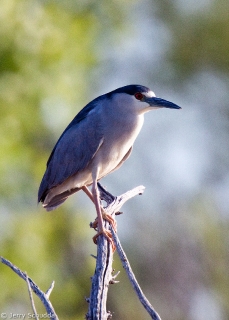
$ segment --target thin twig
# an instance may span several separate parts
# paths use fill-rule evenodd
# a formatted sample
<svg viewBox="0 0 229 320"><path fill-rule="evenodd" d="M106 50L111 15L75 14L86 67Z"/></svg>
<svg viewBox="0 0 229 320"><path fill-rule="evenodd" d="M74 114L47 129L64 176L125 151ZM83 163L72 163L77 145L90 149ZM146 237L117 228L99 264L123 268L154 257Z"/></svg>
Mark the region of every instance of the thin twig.
<svg viewBox="0 0 229 320"><path fill-rule="evenodd" d="M149 314L153 320L161 320L160 316L158 314L145 296L140 287L136 279L129 262L125 253L122 247L118 237L114 230L113 229L110 225L110 229L112 233L113 240L114 240L117 251L123 266L126 271L130 281L140 301Z"/></svg>
<svg viewBox="0 0 229 320"><path fill-rule="evenodd" d="M28 290L31 303L34 315L36 320L38 320L38 317L34 301L32 294L32 292L30 284L27 273L25 271L27 286L28 286Z"/></svg>
<svg viewBox="0 0 229 320"><path fill-rule="evenodd" d="M54 287L55 283L55 281L52 281L52 282L49 288L46 292L45 294L47 298L49 298L52 291Z"/></svg>
<svg viewBox="0 0 229 320"><path fill-rule="evenodd" d="M59 320L57 315L49 299L49 295L45 294L33 281L31 278L27 277L28 276L17 267L8 260L0 256L1 262L9 267L18 275L24 280L27 281L26 279L28 279L29 283L30 286L33 291L39 298L43 304L47 312L49 318L55 320Z"/></svg>

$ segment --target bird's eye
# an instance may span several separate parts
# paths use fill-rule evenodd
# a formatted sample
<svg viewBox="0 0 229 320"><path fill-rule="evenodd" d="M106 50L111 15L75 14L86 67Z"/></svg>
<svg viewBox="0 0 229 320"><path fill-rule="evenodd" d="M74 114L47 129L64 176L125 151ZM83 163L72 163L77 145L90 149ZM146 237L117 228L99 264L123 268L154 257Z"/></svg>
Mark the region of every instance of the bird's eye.
<svg viewBox="0 0 229 320"><path fill-rule="evenodd" d="M143 98L143 94L139 92L136 92L138 93L134 93L136 94L134 95L137 100L142 100Z"/></svg>

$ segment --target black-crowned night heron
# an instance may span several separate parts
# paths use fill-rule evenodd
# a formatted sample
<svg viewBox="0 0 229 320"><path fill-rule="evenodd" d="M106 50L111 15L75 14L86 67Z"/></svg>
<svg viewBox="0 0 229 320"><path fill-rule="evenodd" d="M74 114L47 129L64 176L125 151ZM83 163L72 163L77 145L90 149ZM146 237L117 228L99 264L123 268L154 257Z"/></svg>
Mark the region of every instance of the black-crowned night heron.
<svg viewBox="0 0 229 320"><path fill-rule="evenodd" d="M141 129L144 121L144 114L149 111L154 109L163 107L167 108L180 109L178 105L163 99L155 97L155 94L151 90L144 86L138 85L128 85L98 97L85 106L76 116L61 135L54 148L47 162L47 167L40 186L38 194L38 202L42 202L44 208L48 211L55 209L61 205L70 195L82 189L89 197L94 202L98 218L98 234L93 238L95 243L98 235L103 234L111 241L111 234L103 227L103 218L107 220L115 226L113 218L107 215L101 207L97 181L120 167L123 163L130 156L133 146L133 144ZM92 184L92 192L87 188Z"/></svg>

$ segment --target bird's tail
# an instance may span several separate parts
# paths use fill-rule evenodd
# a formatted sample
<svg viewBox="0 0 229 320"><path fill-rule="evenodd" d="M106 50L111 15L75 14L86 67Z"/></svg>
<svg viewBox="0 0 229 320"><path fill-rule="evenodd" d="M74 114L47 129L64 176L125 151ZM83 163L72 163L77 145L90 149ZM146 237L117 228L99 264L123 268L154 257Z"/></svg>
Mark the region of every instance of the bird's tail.
<svg viewBox="0 0 229 320"><path fill-rule="evenodd" d="M47 204L43 204L43 207L47 210L45 211L50 211L54 210L60 206L68 197L66 197L66 198L56 202L52 204L52 202Z"/></svg>
<svg viewBox="0 0 229 320"><path fill-rule="evenodd" d="M45 211L50 211L54 210L60 206L69 196L80 190L80 188L77 188L69 190L63 192L63 193L58 194L53 197L47 202L46 201L47 197L42 201L43 203L43 207L47 210Z"/></svg>

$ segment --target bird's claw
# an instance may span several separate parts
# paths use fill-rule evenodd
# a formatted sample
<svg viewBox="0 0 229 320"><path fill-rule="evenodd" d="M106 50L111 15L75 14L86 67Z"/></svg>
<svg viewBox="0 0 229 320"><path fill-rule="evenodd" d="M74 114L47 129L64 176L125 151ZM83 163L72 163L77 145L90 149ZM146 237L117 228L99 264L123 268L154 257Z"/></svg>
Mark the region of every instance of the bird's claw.
<svg viewBox="0 0 229 320"><path fill-rule="evenodd" d="M99 222L98 217L97 217L94 222L90 224L91 227L98 231L96 235L93 237L93 241L96 245L97 243L97 239L100 235L104 235L111 244L113 252L117 249L116 248L112 238L112 235L110 231L106 230L104 226L102 225L100 226ZM115 220L110 214L106 213L104 209L102 207L101 209L101 213L104 220L108 221L110 225L111 225L115 232L117 232L117 224Z"/></svg>
<svg viewBox="0 0 229 320"><path fill-rule="evenodd" d="M108 214L104 211L102 211L102 216L104 220L108 221L113 228L116 233L117 231L117 223L113 217L109 214ZM98 227L98 219L97 217L93 223L91 223L91 227L95 229Z"/></svg>
<svg viewBox="0 0 229 320"><path fill-rule="evenodd" d="M110 224L113 228L116 233L117 231L117 223L113 217L109 214L105 213L107 212L102 212L103 219L109 222Z"/></svg>
<svg viewBox="0 0 229 320"><path fill-rule="evenodd" d="M105 236L106 239L107 237L107 239L111 244L113 253L116 249L116 247L113 241L111 232L103 228L100 232L99 230L98 233L93 237L93 241L96 245L97 243L97 238L101 235Z"/></svg>

